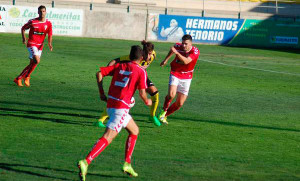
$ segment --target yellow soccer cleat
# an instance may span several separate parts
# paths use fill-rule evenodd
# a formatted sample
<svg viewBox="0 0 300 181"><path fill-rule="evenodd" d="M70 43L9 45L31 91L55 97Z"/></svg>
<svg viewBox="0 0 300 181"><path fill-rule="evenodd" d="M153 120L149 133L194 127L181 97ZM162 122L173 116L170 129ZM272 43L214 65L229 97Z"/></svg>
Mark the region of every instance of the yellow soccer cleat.
<svg viewBox="0 0 300 181"><path fill-rule="evenodd" d="M84 159L85 160L80 160L77 165L79 169L79 177L81 181L85 181L86 180L86 176L88 168L88 164L86 160Z"/></svg>
<svg viewBox="0 0 300 181"><path fill-rule="evenodd" d="M125 162L123 166L123 172L126 173L131 176L136 177L138 176L138 173L135 172L132 167L131 164L130 164L126 162Z"/></svg>

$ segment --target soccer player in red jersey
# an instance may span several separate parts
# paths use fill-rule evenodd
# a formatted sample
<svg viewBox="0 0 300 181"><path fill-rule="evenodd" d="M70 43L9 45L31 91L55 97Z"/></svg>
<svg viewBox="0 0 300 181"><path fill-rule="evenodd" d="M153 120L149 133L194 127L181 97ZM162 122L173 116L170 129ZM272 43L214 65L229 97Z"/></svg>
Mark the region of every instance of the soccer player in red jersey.
<svg viewBox="0 0 300 181"><path fill-rule="evenodd" d="M136 178L138 175L133 169L131 165L131 158L136 142L139 133L139 129L129 113L131 99L137 89L139 89L139 95L146 105L151 106L152 100L147 98L146 90L147 86L147 73L143 68L139 66L139 62L143 59L143 53L140 46L132 46L130 54L130 62L126 63L121 63L106 67L101 67L99 72L96 73L100 96L100 100L107 101L107 111L109 116L109 120L106 126L107 127L103 135L95 144L91 151L86 157L86 158L78 162L80 180L84 180L87 173L88 166L113 140L124 127L129 133L126 144L125 155L125 162L123 166L123 171ZM104 76L112 76L112 79L107 97L104 92L102 84Z"/></svg>
<svg viewBox="0 0 300 181"><path fill-rule="evenodd" d="M23 42L24 45L26 42L25 30L30 29L29 32L29 38L27 42L27 48L29 52L29 56L30 62L28 66L22 71L20 75L15 78L14 81L18 86L23 86L22 83L22 79L26 80L24 82L26 86L30 86L30 76L31 74L39 63L42 52L43 47L43 43L47 33L48 35L48 45L51 52L53 50L52 41L52 26L51 22L46 19L46 7L42 5L38 7L38 11L39 17L32 19L31 19L22 27L21 31Z"/></svg>
<svg viewBox="0 0 300 181"><path fill-rule="evenodd" d="M163 109L159 114L159 118L163 123L168 124L167 117L182 107L187 98L192 78L195 65L196 65L200 53L197 47L192 45L192 37L189 35L184 35L182 38L182 43L176 43L170 50L166 58L162 61L160 65L162 66L166 65L166 64L173 54L177 55L171 63L171 70L169 80L169 87L168 94L165 98ZM177 97L175 102L169 107L170 104L175 97L177 92Z"/></svg>

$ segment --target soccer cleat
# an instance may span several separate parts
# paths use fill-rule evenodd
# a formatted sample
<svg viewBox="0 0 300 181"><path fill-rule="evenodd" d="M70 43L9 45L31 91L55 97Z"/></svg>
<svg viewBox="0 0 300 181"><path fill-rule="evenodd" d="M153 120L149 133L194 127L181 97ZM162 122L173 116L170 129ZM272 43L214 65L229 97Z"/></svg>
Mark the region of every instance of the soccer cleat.
<svg viewBox="0 0 300 181"><path fill-rule="evenodd" d="M26 77L24 81L25 84L28 88L30 85L30 77Z"/></svg>
<svg viewBox="0 0 300 181"><path fill-rule="evenodd" d="M149 121L153 122L157 127L161 126L161 124L159 120L156 116L150 116L149 119Z"/></svg>
<svg viewBox="0 0 300 181"><path fill-rule="evenodd" d="M88 164L86 160L84 159L85 160L80 160L77 165L79 169L79 176L81 181L85 181L86 176L88 168Z"/></svg>
<svg viewBox="0 0 300 181"><path fill-rule="evenodd" d="M168 111L166 111L162 109L158 116L160 121L163 122L164 119L167 112Z"/></svg>
<svg viewBox="0 0 300 181"><path fill-rule="evenodd" d="M22 87L23 86L22 83L22 79L19 79L15 78L14 81L17 85L17 86Z"/></svg>
<svg viewBox="0 0 300 181"><path fill-rule="evenodd" d="M135 172L132 167L131 164L130 164L126 162L125 162L123 166L123 172L126 173L131 176L136 177L138 176L138 173Z"/></svg>
<svg viewBox="0 0 300 181"><path fill-rule="evenodd" d="M162 121L163 124L168 125L167 119L166 115Z"/></svg>
<svg viewBox="0 0 300 181"><path fill-rule="evenodd" d="M104 123L104 121L109 117L105 115L106 116L102 116L102 114L98 121Z"/></svg>
<svg viewBox="0 0 300 181"><path fill-rule="evenodd" d="M100 121L98 121L94 123L95 126L101 128L106 128L106 126Z"/></svg>

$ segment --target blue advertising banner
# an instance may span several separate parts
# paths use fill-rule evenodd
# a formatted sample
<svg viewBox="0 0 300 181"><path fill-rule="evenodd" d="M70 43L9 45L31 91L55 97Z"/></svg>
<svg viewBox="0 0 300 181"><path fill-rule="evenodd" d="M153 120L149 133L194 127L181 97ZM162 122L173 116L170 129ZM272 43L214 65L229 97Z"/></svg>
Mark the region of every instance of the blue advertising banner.
<svg viewBox="0 0 300 181"><path fill-rule="evenodd" d="M221 44L223 45L229 43L239 31L244 23L244 19L217 18L202 17L188 16L165 15L159 15L158 38L158 40L162 40L176 42L181 41L181 37L185 34L188 34L192 36L194 42L200 43L215 44Z"/></svg>

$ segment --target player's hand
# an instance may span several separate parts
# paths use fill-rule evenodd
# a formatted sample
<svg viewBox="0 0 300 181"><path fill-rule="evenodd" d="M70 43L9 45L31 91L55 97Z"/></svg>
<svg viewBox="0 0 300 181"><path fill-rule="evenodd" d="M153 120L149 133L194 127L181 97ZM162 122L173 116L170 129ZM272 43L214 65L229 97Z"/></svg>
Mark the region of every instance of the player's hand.
<svg viewBox="0 0 300 181"><path fill-rule="evenodd" d="M24 44L26 44L26 39L23 39L22 42Z"/></svg>
<svg viewBox="0 0 300 181"><path fill-rule="evenodd" d="M102 101L107 102L107 98L105 94L101 94L100 97L100 98Z"/></svg>
<svg viewBox="0 0 300 181"><path fill-rule="evenodd" d="M160 65L161 67L162 65L162 67L166 65L167 61L165 60L161 62Z"/></svg>
<svg viewBox="0 0 300 181"><path fill-rule="evenodd" d="M52 44L47 45L49 46L50 51L54 50L53 49L53 48Z"/></svg>
<svg viewBox="0 0 300 181"><path fill-rule="evenodd" d="M145 103L147 106L151 106L152 104L152 100L151 99L147 99L147 102Z"/></svg>

